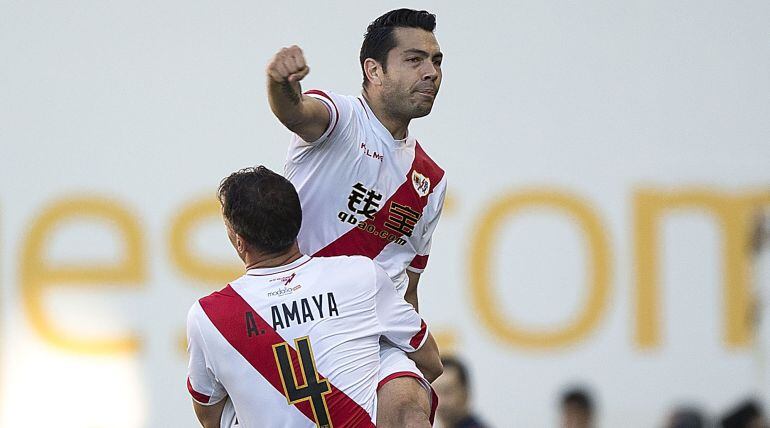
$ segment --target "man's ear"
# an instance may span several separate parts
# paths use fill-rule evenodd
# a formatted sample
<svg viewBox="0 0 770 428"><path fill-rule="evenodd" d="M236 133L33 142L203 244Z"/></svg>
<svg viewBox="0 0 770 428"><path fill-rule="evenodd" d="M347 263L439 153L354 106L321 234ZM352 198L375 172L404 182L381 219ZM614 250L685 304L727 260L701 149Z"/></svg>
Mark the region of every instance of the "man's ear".
<svg viewBox="0 0 770 428"><path fill-rule="evenodd" d="M373 85L378 86L382 86L382 79L383 69L381 64L372 58L368 58L364 61L363 68L367 78L367 81Z"/></svg>
<svg viewBox="0 0 770 428"><path fill-rule="evenodd" d="M246 243L239 234L235 233L235 243L236 249L239 254L243 254L246 250Z"/></svg>

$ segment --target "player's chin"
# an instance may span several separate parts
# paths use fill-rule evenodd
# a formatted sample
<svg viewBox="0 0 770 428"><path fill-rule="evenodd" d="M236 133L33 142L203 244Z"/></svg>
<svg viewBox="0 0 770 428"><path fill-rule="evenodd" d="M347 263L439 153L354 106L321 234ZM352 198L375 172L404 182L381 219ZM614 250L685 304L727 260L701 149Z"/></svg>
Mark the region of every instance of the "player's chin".
<svg viewBox="0 0 770 428"><path fill-rule="evenodd" d="M420 102L413 105L412 112L412 117L415 118L423 117L427 115L431 112L433 105L433 101L429 102Z"/></svg>

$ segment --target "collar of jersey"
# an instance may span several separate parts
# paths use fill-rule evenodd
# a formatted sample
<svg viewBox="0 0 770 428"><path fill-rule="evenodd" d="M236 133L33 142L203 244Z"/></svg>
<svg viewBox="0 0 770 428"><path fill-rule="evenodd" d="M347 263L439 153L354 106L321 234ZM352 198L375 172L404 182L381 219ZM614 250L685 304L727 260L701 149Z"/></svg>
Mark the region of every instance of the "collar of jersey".
<svg viewBox="0 0 770 428"><path fill-rule="evenodd" d="M375 131L382 139L396 148L399 148L407 146L411 144L413 140L410 137L407 129L407 136L402 140L395 140L390 132L378 119L371 109L363 95L359 95L358 97L365 110L368 117L369 117Z"/></svg>
<svg viewBox="0 0 770 428"><path fill-rule="evenodd" d="M247 270L247 275L256 276L262 276L283 273L294 269L304 264L312 258L306 255L302 255L301 257L291 263L279 266L266 268L255 268Z"/></svg>

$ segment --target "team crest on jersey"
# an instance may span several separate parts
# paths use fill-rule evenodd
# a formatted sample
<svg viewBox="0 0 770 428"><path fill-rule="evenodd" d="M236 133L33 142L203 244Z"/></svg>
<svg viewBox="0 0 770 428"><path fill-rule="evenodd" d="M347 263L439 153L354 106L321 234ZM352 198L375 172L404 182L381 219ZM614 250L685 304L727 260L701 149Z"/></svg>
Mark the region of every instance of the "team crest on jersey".
<svg viewBox="0 0 770 428"><path fill-rule="evenodd" d="M424 197L428 195L430 188L430 179L414 170L412 173L412 183L416 191L420 197Z"/></svg>

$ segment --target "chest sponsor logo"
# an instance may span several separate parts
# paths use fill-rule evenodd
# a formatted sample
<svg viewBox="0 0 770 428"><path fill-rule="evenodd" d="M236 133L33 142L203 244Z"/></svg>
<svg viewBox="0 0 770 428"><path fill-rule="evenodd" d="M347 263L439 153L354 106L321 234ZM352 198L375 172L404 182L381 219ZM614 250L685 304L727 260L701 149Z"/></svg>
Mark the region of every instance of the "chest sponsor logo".
<svg viewBox="0 0 770 428"><path fill-rule="evenodd" d="M419 220L422 214L408 206L391 200L388 206L387 216L382 228L377 227L373 222L375 215L379 210L382 199L382 194L377 192L373 189L367 189L361 182L354 184L347 200L347 207L349 211L339 211L338 216L339 221L353 225L362 230L378 237L388 242L393 242L402 246L407 242L401 236L411 237L414 227ZM356 214L363 215L364 219L357 218Z"/></svg>
<svg viewBox="0 0 770 428"><path fill-rule="evenodd" d="M348 197L348 202L347 207L351 213L364 215L368 219L373 219L375 214L379 209L382 198L382 194L378 193L373 189L368 189L360 182L353 185L352 190Z"/></svg>
<svg viewBox="0 0 770 428"><path fill-rule="evenodd" d="M424 197L428 195L430 190L430 179L427 177L419 173L416 170L412 172L412 183L414 188L420 197Z"/></svg>
<svg viewBox="0 0 770 428"><path fill-rule="evenodd" d="M410 237L411 237L415 225L422 215L408 206L399 204L392 200L388 214L388 220L384 223L385 227L396 233Z"/></svg>

